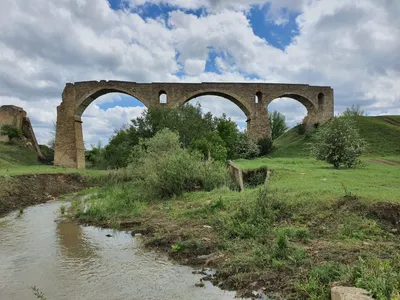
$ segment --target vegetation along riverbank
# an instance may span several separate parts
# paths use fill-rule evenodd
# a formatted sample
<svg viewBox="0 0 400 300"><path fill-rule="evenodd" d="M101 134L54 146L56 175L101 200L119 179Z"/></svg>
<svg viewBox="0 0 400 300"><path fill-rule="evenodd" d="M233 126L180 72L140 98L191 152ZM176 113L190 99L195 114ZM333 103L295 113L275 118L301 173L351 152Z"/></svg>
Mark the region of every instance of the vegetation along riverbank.
<svg viewBox="0 0 400 300"><path fill-rule="evenodd" d="M400 128L386 119L395 120L396 116L384 118L356 116L350 118L362 141L358 144L362 157L355 146L342 162L327 154L319 161L310 156L309 146L324 131L317 127L313 132L303 132L300 125L271 141L261 141L257 145L236 131L228 119L215 119L211 116L206 117L193 112L186 120L198 120L185 126L185 132L173 122L165 124L171 118L179 121L187 112L176 114L172 110L169 116L151 118L151 112L136 120L130 128L117 131L108 146L95 148L87 153L87 158L93 167L120 167L115 171L100 172L91 178L98 186L79 193L79 197L72 203L70 215L83 223L129 230L134 234L141 234L147 247L168 252L171 257L182 263L218 269L215 276L204 276L222 288L237 290L239 296L253 296L260 290L273 299L328 299L331 285L349 285L366 289L377 299L400 299L400 264L400 143ZM238 192L226 169L226 159L232 159L243 171L266 167L271 175L266 181L255 178L247 182L244 192ZM206 128L202 122L210 124L201 134L196 128ZM339 119L336 128L343 128Z"/></svg>

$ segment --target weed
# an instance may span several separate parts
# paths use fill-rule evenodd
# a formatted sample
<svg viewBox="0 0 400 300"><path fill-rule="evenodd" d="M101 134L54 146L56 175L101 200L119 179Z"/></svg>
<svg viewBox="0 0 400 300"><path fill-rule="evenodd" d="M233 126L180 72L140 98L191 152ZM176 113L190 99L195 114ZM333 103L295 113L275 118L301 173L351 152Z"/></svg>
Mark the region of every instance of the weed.
<svg viewBox="0 0 400 300"><path fill-rule="evenodd" d="M212 211L220 211L225 209L225 205L223 200L221 196L216 200L212 200L209 206L209 209Z"/></svg>
<svg viewBox="0 0 400 300"><path fill-rule="evenodd" d="M118 219L111 219L110 221L110 225L112 229L120 229L121 225L121 221Z"/></svg>
<svg viewBox="0 0 400 300"><path fill-rule="evenodd" d="M313 268L310 272L307 279L297 285L297 290L309 299L318 300L326 300L330 299L330 284L336 281L340 281L344 276L344 269L340 266L336 264L332 263L324 263L321 265Z"/></svg>
<svg viewBox="0 0 400 300"><path fill-rule="evenodd" d="M41 300L45 300L47 299L44 294L38 287L34 286L33 286L30 288L34 291L33 292L36 297L37 298Z"/></svg>
<svg viewBox="0 0 400 300"><path fill-rule="evenodd" d="M65 205L61 205L60 210L61 214L64 215L66 210L66 206Z"/></svg>
<svg viewBox="0 0 400 300"><path fill-rule="evenodd" d="M339 225L339 229L338 231L339 237L344 238L348 238L362 240L368 239L385 235L385 233L379 226L375 220L371 220L357 215L353 215L348 221L343 223Z"/></svg>
<svg viewBox="0 0 400 300"><path fill-rule="evenodd" d="M25 213L24 212L23 208L19 208L19 210L17 216L18 218L23 217L21 216Z"/></svg>
<svg viewBox="0 0 400 300"><path fill-rule="evenodd" d="M393 260L380 260L376 259L368 260L359 259L358 263L351 269L349 281L355 284L357 287L366 289L375 299L382 300L387 300L394 299L400 292L400 256L397 256L397 258Z"/></svg>
<svg viewBox="0 0 400 300"><path fill-rule="evenodd" d="M175 253L183 251L185 248L183 244L179 242L177 242L177 243L171 246L172 252L176 252Z"/></svg>

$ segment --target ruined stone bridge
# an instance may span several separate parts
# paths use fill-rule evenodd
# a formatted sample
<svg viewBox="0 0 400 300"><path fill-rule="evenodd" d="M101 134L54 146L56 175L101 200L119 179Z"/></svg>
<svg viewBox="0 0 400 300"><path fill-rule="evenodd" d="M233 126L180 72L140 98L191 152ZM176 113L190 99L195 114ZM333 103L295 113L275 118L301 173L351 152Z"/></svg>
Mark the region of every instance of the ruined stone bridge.
<svg viewBox="0 0 400 300"><path fill-rule="evenodd" d="M305 106L308 113L304 120L305 127L310 128L316 123L324 123L334 116L334 97L332 88L325 86L314 86L299 84L251 83L217 83L213 82L197 83L142 83L118 81L89 81L85 82L67 83L62 95L62 102L57 108L57 127L54 164L62 166L83 169L85 165L84 147L81 117L86 108L97 98L108 93L117 92L126 94L134 97L143 103L147 108L154 107L173 107L181 105L197 97L207 95L221 96L235 103L244 113L247 117L247 132L252 139L257 140L270 136L271 132L268 117L268 105L275 99L285 97L295 99Z"/></svg>

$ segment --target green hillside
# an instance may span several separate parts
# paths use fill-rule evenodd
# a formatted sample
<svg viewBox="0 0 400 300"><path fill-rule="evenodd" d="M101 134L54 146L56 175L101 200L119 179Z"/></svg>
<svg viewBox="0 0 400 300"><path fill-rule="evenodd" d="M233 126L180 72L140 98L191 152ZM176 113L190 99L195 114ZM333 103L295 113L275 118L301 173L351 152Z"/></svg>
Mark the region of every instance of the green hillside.
<svg viewBox="0 0 400 300"><path fill-rule="evenodd" d="M366 150L363 156L387 156L400 155L400 116L391 116L365 117L354 117L362 137L367 141L368 145ZM276 140L274 144L276 149L271 155L271 157L308 157L310 154L308 149L308 145L312 140L312 134L299 135L297 132L295 127L287 132Z"/></svg>
<svg viewBox="0 0 400 300"><path fill-rule="evenodd" d="M32 165L36 165L40 164L38 161L36 152L32 149L18 145L0 142L0 169L3 169L18 166Z"/></svg>

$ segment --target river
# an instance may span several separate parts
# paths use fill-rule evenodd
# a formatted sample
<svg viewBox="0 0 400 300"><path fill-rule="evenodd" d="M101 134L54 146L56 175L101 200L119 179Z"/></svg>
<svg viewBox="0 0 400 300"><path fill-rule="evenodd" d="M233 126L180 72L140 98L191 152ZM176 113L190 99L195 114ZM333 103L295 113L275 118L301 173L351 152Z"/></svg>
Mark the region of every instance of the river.
<svg viewBox="0 0 400 300"><path fill-rule="evenodd" d="M175 264L162 255L144 250L140 243L140 238L136 238L125 232L80 225L72 223L54 222L60 215L61 202L51 202L31 207L26 209L20 218L15 211L0 220L0 300L36 300L31 287L36 286L43 292L47 300L80 299L112 300L141 299L167 300L192 299L213 300L234 299L235 292L225 292L205 281L205 288L196 287L195 283L199 282L201 275L192 275L192 268Z"/></svg>

